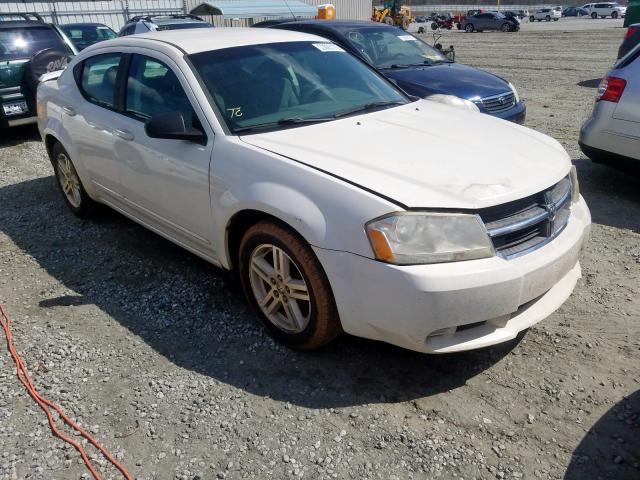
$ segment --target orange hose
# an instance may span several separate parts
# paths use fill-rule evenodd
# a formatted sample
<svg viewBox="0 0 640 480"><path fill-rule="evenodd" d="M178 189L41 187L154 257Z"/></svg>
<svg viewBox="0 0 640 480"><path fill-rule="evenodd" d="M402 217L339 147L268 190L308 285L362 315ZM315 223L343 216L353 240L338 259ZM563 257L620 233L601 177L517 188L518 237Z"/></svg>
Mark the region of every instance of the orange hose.
<svg viewBox="0 0 640 480"><path fill-rule="evenodd" d="M60 407L54 404L49 400L41 395L35 388L22 359L14 347L12 333L10 327L11 321L1 303L0 305L0 324L5 332L8 349L16 365L17 375L29 394L38 404L46 414L53 434L74 447L80 454L84 462L91 473L95 480L102 480L100 475L88 457L83 447L76 441L59 431L55 423L53 415L50 409L55 410L68 426L80 433L83 437L98 449L123 475L128 480L133 480L131 474L102 446L87 432L70 419L63 411Z"/></svg>

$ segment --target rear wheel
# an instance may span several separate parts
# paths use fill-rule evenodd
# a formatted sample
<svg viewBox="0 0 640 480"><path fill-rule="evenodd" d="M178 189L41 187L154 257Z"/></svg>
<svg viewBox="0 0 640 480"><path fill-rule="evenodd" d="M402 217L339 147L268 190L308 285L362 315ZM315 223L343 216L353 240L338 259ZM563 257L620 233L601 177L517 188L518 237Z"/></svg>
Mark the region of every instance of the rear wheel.
<svg viewBox="0 0 640 480"><path fill-rule="evenodd" d="M470 33L472 33L474 31L474 27L473 24L469 23L465 25L465 32Z"/></svg>
<svg viewBox="0 0 640 480"><path fill-rule="evenodd" d="M534 16L530 16L529 18L530 22L534 22L535 21L535 17Z"/></svg>
<svg viewBox="0 0 640 480"><path fill-rule="evenodd" d="M545 19L547 22L551 21L551 18L548 14L545 18Z"/></svg>
<svg viewBox="0 0 640 480"><path fill-rule="evenodd" d="M85 190L75 168L75 167L68 154L60 143L56 143L52 149L53 165L56 178L64 199L67 205L76 216L83 218L89 218L96 214L97 207L97 203L91 199Z"/></svg>
<svg viewBox="0 0 640 480"><path fill-rule="evenodd" d="M329 342L342 332L335 302L329 282L322 268L310 247L289 229L271 221L263 221L251 227L244 236L240 247L239 262L241 282L250 305L273 337L291 348L306 350L317 348Z"/></svg>
<svg viewBox="0 0 640 480"><path fill-rule="evenodd" d="M510 25L508 23L504 23L503 25L502 23L501 30L503 32L509 32L511 29Z"/></svg>
<svg viewBox="0 0 640 480"><path fill-rule="evenodd" d="M433 22L431 24L431 28L432 30L436 30L440 27L439 26L437 23Z"/></svg>
<svg viewBox="0 0 640 480"><path fill-rule="evenodd" d="M596 14L595 12L591 14L591 18L593 19L597 19L598 16L597 13Z"/></svg>

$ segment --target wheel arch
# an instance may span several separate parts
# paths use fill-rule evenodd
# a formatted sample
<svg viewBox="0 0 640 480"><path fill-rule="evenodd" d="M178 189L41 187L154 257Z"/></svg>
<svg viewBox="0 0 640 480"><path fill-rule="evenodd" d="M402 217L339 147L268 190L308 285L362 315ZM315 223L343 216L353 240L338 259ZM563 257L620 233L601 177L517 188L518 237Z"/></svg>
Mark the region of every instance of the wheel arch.
<svg viewBox="0 0 640 480"><path fill-rule="evenodd" d="M236 212L227 222L225 233L225 244L226 258L229 270L236 270L241 241L248 229L254 225L262 221L271 221L289 230L300 239L311 246L311 243L301 232L288 222L272 214L265 211L252 208L248 208Z"/></svg>

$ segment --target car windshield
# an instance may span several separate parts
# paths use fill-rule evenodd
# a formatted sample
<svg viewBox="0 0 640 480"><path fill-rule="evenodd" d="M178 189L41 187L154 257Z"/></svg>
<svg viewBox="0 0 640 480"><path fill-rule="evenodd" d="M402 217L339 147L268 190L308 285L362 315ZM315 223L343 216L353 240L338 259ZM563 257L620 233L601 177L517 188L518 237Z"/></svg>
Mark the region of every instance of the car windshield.
<svg viewBox="0 0 640 480"><path fill-rule="evenodd" d="M392 27L370 28L348 30L341 32L345 39L364 56L369 63L379 69L418 65L427 65L444 62L450 62L447 58L435 49L412 35L400 29Z"/></svg>
<svg viewBox="0 0 640 480"><path fill-rule="evenodd" d="M63 43L62 39L52 28L45 26L35 26L26 28L10 28L0 29L0 61L4 61L25 58L29 58L34 54L46 48L54 48L66 52L71 53L67 45Z"/></svg>
<svg viewBox="0 0 640 480"><path fill-rule="evenodd" d="M117 37L116 33L108 27L104 25L65 25L60 27L70 39L75 46L80 50L104 40L112 39Z"/></svg>
<svg viewBox="0 0 640 480"><path fill-rule="evenodd" d="M387 81L340 47L328 42L284 42L272 44L243 46L193 54L189 57L230 130L235 133L284 128L298 124L328 121L341 117L408 103L408 99Z"/></svg>

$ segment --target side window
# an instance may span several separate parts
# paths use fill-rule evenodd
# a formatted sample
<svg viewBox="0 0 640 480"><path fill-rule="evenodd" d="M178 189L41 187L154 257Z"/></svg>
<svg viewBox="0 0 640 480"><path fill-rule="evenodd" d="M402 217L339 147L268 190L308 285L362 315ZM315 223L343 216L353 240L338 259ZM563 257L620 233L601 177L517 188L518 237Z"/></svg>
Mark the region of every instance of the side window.
<svg viewBox="0 0 640 480"><path fill-rule="evenodd" d="M93 103L109 108L114 108L114 104L116 79L121 58L121 53L110 53L90 57L84 61L80 82L81 89L86 99Z"/></svg>
<svg viewBox="0 0 640 480"><path fill-rule="evenodd" d="M191 124L193 110L191 104L174 72L163 63L153 58L135 54L132 58L127 79L125 108L127 113L143 120L150 118L154 114L170 112L178 112L182 113L187 124Z"/></svg>

